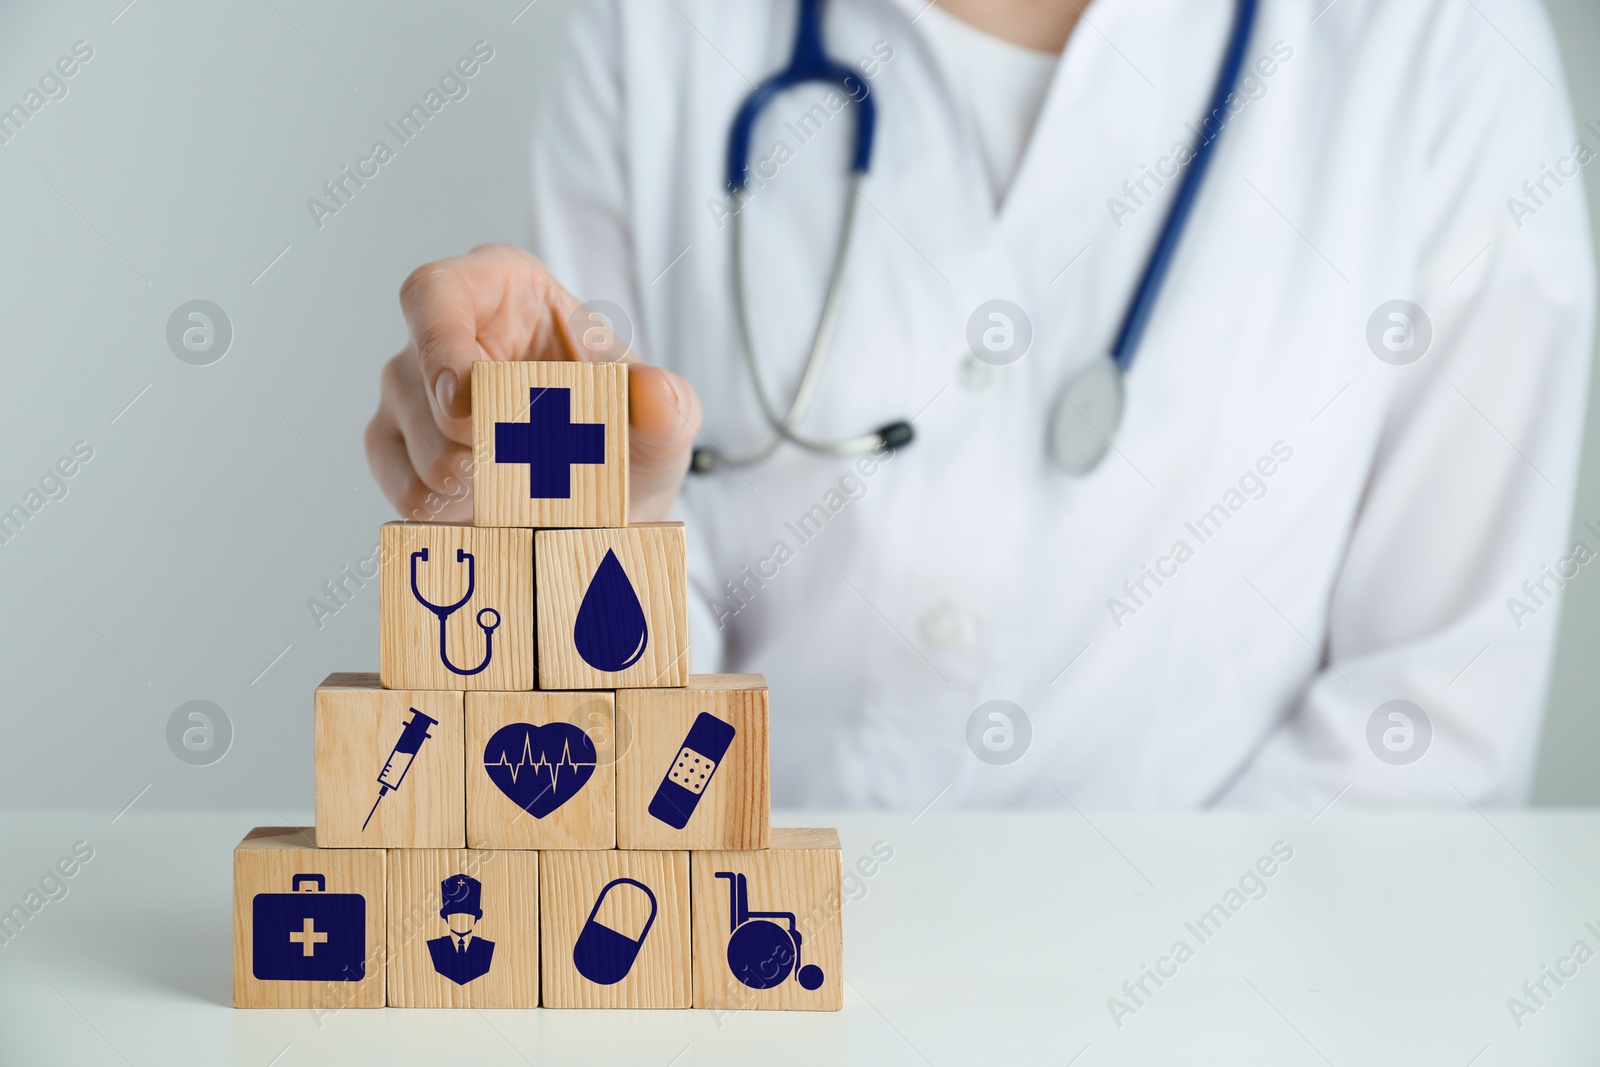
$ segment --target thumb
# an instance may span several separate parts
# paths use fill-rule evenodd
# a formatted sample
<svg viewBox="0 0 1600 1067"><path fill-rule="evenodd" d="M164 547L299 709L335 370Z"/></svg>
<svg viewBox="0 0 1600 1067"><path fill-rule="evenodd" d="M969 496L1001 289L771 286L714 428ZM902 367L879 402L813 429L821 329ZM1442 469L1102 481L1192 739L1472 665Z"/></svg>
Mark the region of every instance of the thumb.
<svg viewBox="0 0 1600 1067"><path fill-rule="evenodd" d="M641 363L629 365L630 504L639 521L654 521L664 518L682 484L701 421L701 406L697 395L688 381L666 369Z"/></svg>

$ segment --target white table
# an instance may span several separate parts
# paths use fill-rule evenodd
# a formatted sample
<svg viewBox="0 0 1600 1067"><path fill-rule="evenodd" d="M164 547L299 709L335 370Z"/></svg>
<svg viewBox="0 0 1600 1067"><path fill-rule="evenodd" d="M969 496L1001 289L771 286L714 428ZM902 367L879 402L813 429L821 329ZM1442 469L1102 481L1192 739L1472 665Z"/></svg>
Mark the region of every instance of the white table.
<svg viewBox="0 0 1600 1067"><path fill-rule="evenodd" d="M837 1013L348 1010L318 1020L310 1011L236 1011L230 1007L231 848L251 825L282 823L275 813L184 814L153 812L0 815L0 909L10 909L77 840L90 842L95 856L0 952L0 1064L471 1065L614 1063L686 1067L691 1064L1049 1064L1498 1065L1600 1064L1600 958L1589 960L1516 1026L1506 1003L1534 979L1582 940L1599 953L1600 873L1600 812L1348 814L1336 808L1320 816L1084 816L1076 813L873 815L779 821L840 826L847 866L881 839L895 852L846 909L845 1011ZM1187 928L1281 840L1294 854L1203 943ZM1136 979L1182 938L1194 956L1159 964L1171 975L1117 1025L1107 1001Z"/></svg>

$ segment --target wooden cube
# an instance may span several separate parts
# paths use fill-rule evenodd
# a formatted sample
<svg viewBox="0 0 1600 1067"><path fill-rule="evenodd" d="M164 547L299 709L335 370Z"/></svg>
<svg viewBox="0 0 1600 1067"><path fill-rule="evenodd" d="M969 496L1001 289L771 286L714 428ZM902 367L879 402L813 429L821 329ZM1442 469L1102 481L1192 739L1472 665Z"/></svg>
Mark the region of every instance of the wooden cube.
<svg viewBox="0 0 1600 1067"><path fill-rule="evenodd" d="M266 827L252 830L234 850L233 998L235 1007L383 1007L384 1001L385 852L377 849L318 849L314 828Z"/></svg>
<svg viewBox="0 0 1600 1067"><path fill-rule="evenodd" d="M463 693L381 689L377 674L331 674L316 691L314 699L316 818L319 847L459 848L465 844L465 792L463 768Z"/></svg>
<svg viewBox="0 0 1600 1067"><path fill-rule="evenodd" d="M759 851L696 852L692 854L694 1008L731 1009L839 1010L843 1006L841 852L836 830L773 828L770 848Z"/></svg>
<svg viewBox="0 0 1600 1067"><path fill-rule="evenodd" d="M628 377L626 364L539 361L475 362L471 379L474 447L474 524L481 527L618 527L627 525L628 483Z"/></svg>
<svg viewBox="0 0 1600 1067"><path fill-rule="evenodd" d="M383 525L380 534L380 670L383 686L396 689L517 691L534 688L533 568L531 531L413 522L394 522Z"/></svg>
<svg viewBox="0 0 1600 1067"><path fill-rule="evenodd" d="M616 843L614 699L610 692L532 692L528 693L471 693L466 695L466 795L468 844L474 848L550 849L611 849Z"/></svg>
<svg viewBox="0 0 1600 1067"><path fill-rule="evenodd" d="M539 1002L538 853L531 851L487 851L460 849L396 849L388 852L387 972L390 1007L534 1008Z"/></svg>
<svg viewBox="0 0 1600 1067"><path fill-rule="evenodd" d="M540 688L549 690L679 687L687 682L689 641L687 617L686 537L682 523L647 523L621 528L538 531L535 541Z"/></svg>
<svg viewBox="0 0 1600 1067"><path fill-rule="evenodd" d="M769 715L767 681L759 674L736 675L689 675L686 688L621 690L617 694L618 733L629 741L617 764L617 846L627 849L743 850L769 847Z"/></svg>
<svg viewBox="0 0 1600 1067"><path fill-rule="evenodd" d="M690 1006L691 980L690 963L689 856L683 852L603 851L553 851L541 853L540 884L542 1003L545 1007L682 1008Z"/></svg>

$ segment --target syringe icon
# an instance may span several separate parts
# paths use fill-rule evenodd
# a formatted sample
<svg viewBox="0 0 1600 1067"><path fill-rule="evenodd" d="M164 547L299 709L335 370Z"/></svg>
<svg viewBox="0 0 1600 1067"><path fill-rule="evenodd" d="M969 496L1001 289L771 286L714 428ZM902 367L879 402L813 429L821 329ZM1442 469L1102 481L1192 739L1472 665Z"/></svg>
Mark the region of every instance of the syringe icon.
<svg viewBox="0 0 1600 1067"><path fill-rule="evenodd" d="M365 830L382 799L388 792L399 788L416 758L424 740L432 736L427 730L438 721L411 707L412 718L404 724L402 733L377 779L381 790L361 830Z"/></svg>

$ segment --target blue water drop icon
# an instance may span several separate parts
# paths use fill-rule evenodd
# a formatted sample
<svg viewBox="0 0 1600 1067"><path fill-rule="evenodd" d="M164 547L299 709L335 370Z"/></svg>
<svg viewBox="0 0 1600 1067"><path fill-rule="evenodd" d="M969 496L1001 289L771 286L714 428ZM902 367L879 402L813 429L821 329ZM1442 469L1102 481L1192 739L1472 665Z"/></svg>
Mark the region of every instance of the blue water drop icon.
<svg viewBox="0 0 1600 1067"><path fill-rule="evenodd" d="M598 671L613 672L625 670L640 659L648 643L648 628L642 606L620 562L613 551L608 549L585 593L577 614L573 632L574 644L583 660Z"/></svg>

